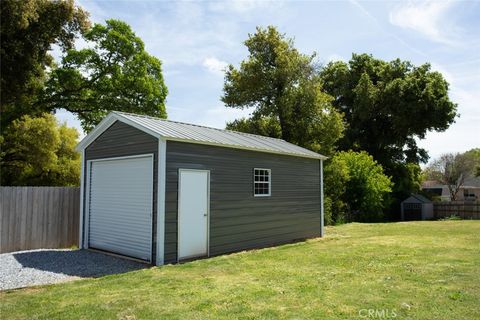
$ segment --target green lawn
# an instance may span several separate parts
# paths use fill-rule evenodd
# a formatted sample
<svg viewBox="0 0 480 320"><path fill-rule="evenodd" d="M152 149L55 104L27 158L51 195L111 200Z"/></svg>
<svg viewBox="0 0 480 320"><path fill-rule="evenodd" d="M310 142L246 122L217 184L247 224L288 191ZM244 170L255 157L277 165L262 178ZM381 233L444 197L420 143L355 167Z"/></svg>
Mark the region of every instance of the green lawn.
<svg viewBox="0 0 480 320"><path fill-rule="evenodd" d="M157 319L162 318L185 319L215 319L219 318L268 319L284 318L307 319L377 319L381 318L412 319L480 319L480 221L441 221L380 224L351 224L327 228L327 237L278 247L229 255L183 264L149 269L95 279L83 280L56 285L9 291L0 293L1 319L37 318L42 319ZM376 314L368 318L368 309L376 310Z"/></svg>

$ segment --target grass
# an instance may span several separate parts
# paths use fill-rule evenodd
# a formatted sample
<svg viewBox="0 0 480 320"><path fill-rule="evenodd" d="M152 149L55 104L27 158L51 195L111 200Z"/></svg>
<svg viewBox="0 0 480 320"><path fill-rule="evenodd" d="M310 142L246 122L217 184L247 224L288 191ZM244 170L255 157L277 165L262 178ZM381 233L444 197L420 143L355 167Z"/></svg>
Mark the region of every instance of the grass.
<svg viewBox="0 0 480 320"><path fill-rule="evenodd" d="M386 318L409 319L480 319L480 221L440 221L379 224L350 224L327 228L327 237L278 247L229 255L178 265L173 265L122 274L55 285L0 292L0 318L5 319L158 319L162 318L181 319L216 319L220 318L261 319L313 319L361 319Z"/></svg>

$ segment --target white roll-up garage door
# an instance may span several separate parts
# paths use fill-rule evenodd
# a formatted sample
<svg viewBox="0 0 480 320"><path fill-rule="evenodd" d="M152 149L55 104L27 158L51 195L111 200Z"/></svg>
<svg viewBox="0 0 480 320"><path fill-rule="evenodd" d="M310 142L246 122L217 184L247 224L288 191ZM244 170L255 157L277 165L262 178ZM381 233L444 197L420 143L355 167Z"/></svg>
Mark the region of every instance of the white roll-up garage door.
<svg viewBox="0 0 480 320"><path fill-rule="evenodd" d="M89 181L90 189L88 202L89 214L88 221L89 247L108 251L149 261L151 260L152 228L153 170L153 156L132 157L119 159L95 160L90 162L90 177Z"/></svg>

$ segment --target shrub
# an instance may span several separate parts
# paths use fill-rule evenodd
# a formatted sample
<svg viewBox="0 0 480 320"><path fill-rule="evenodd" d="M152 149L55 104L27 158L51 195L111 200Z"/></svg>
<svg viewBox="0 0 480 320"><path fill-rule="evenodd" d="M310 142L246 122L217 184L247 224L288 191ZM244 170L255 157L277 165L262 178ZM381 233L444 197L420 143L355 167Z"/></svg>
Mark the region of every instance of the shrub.
<svg viewBox="0 0 480 320"><path fill-rule="evenodd" d="M392 190L393 183L390 178L384 174L382 166L377 163L369 154L363 151L359 152L347 151L349 152L339 152L327 163L325 171L325 186L326 196L330 198L331 220L337 223L344 220L349 221L359 221L364 222L379 221L383 219L383 210L388 204L388 195Z"/></svg>

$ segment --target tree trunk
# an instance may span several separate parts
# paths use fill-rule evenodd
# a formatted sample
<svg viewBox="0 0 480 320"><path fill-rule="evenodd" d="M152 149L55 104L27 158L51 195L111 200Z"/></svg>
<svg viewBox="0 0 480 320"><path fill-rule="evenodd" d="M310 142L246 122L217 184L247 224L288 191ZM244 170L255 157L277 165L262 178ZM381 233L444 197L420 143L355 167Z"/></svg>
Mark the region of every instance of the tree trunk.
<svg viewBox="0 0 480 320"><path fill-rule="evenodd" d="M450 191L451 201L453 201L457 200L457 196L459 189L460 186L456 186L448 185L449 191Z"/></svg>
<svg viewBox="0 0 480 320"><path fill-rule="evenodd" d="M292 142L291 139L292 137L290 129L280 109L279 111L279 121L281 129L281 135L282 139L288 142Z"/></svg>

